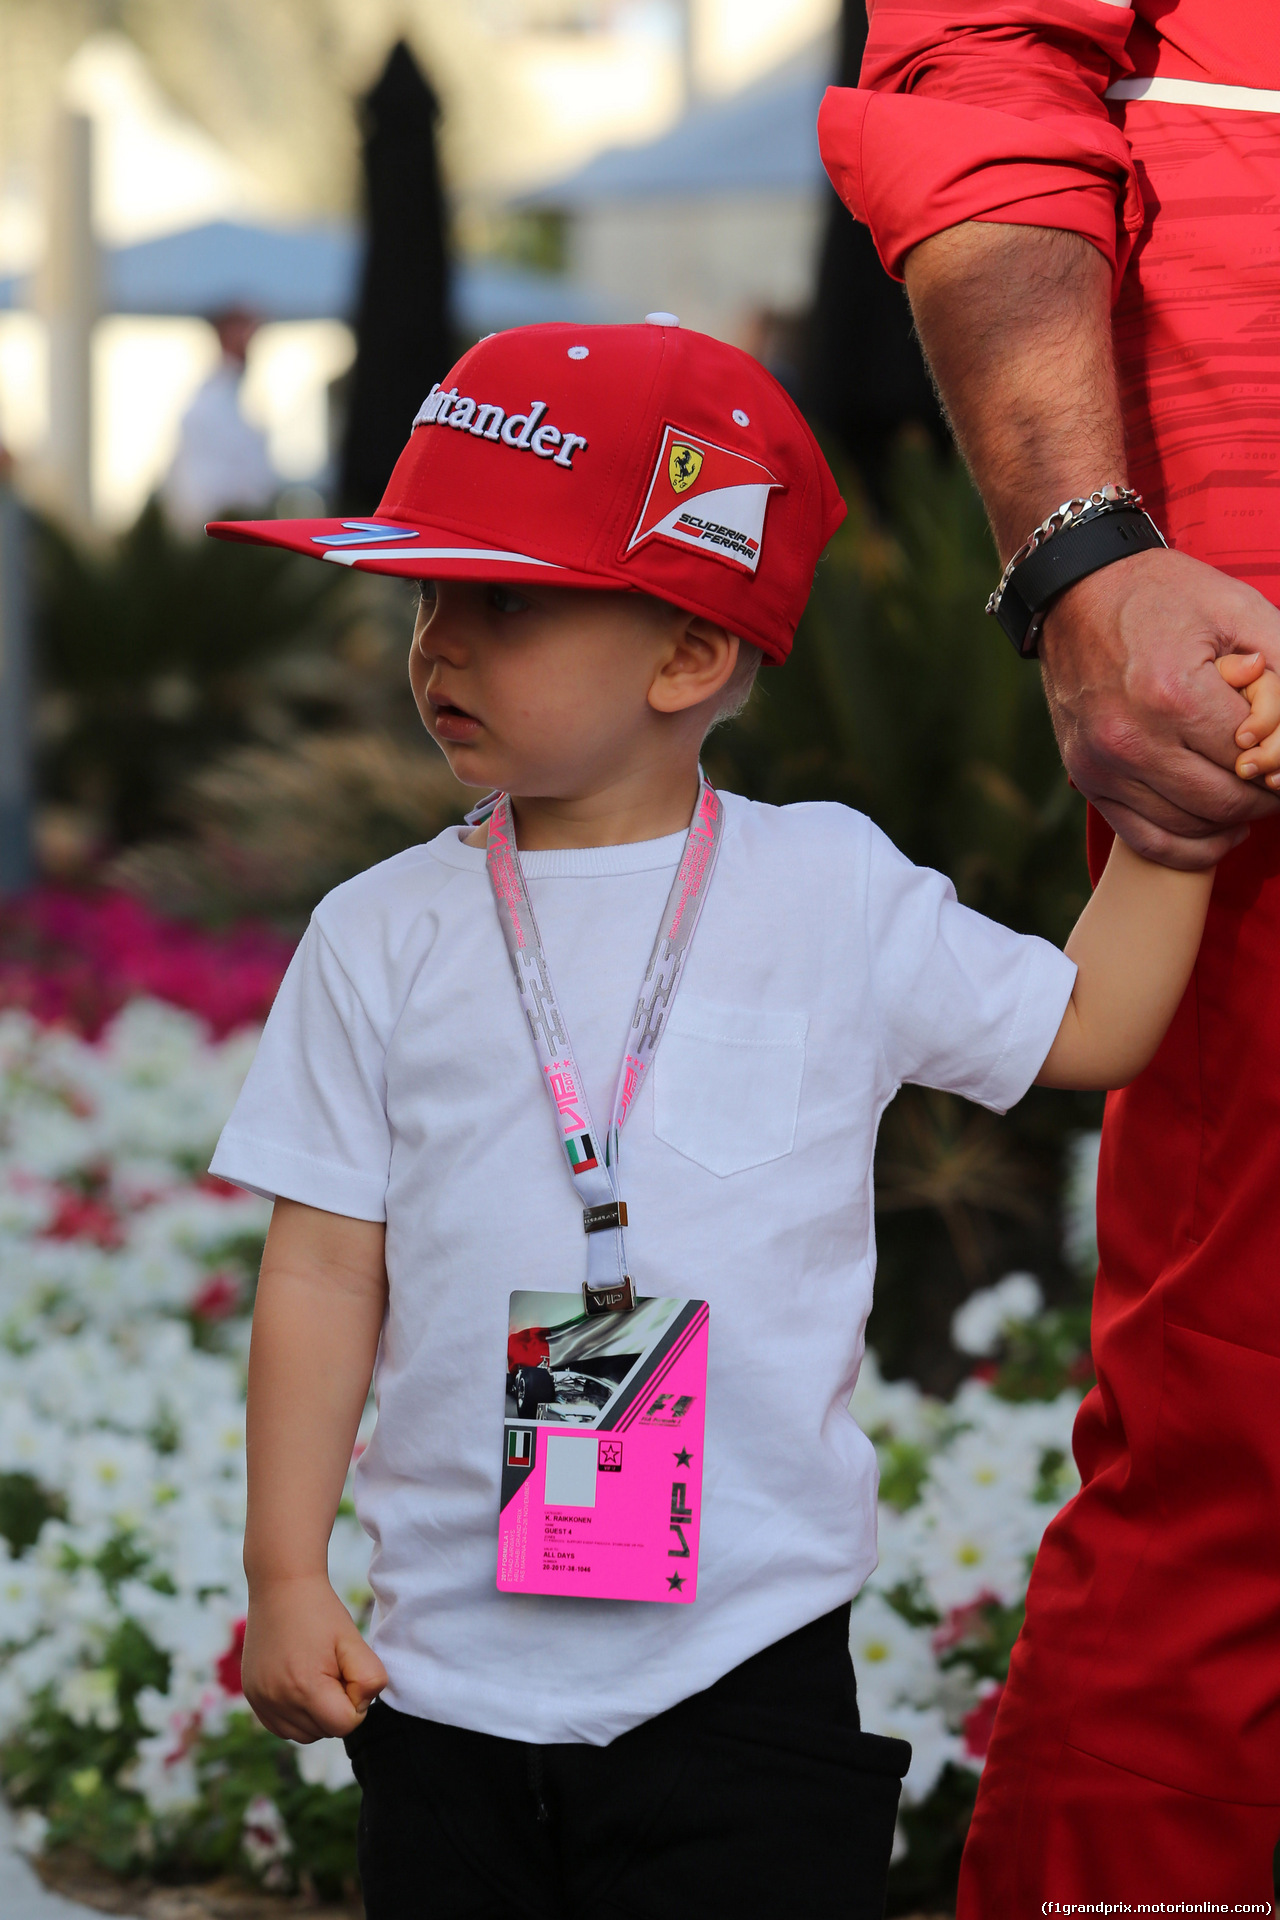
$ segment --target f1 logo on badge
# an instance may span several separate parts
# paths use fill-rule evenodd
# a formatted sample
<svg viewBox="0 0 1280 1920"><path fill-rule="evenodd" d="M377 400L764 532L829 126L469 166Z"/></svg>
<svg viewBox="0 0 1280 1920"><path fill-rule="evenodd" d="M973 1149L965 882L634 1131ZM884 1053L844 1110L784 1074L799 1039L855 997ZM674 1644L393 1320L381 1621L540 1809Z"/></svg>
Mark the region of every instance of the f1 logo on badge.
<svg viewBox="0 0 1280 1920"><path fill-rule="evenodd" d="M619 1440L600 1439L599 1443L598 1456L598 1470L606 1472L620 1472L622 1468L623 1443Z"/></svg>

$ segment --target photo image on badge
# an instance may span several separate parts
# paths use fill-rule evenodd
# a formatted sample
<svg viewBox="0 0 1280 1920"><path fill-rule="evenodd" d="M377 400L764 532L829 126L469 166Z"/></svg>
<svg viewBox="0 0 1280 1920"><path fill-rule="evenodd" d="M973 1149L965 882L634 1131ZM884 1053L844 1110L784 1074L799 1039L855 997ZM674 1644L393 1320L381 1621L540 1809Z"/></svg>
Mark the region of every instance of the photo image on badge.
<svg viewBox="0 0 1280 1920"><path fill-rule="evenodd" d="M580 1294L518 1290L510 1296L504 1388L504 1437L499 1526L498 1586L502 1591L689 1604L695 1597L709 1313L704 1301L670 1297L641 1299L632 1311L587 1315ZM677 1582L670 1579L672 1558L682 1561Z"/></svg>

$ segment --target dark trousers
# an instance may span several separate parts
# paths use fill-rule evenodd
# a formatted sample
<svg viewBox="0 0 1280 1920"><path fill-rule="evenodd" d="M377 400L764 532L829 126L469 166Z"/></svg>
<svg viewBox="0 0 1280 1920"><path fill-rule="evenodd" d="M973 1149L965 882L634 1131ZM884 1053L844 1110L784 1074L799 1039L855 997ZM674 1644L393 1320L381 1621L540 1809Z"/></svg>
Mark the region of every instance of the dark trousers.
<svg viewBox="0 0 1280 1920"><path fill-rule="evenodd" d="M358 1856L368 1920L650 1920L667 1913L698 1920L881 1920L900 1786L911 1752L906 1743L861 1732L848 1641L849 1607L844 1606L757 1654L707 1689L600 1748L582 1744L533 1745L405 1716L379 1701L346 1744L363 1793Z"/></svg>

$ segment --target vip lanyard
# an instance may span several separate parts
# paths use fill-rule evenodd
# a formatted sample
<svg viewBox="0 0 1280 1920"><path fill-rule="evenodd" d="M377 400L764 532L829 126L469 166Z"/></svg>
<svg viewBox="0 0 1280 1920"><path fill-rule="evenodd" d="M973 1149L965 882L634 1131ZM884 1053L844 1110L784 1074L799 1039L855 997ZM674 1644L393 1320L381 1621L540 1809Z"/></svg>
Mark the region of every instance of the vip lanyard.
<svg viewBox="0 0 1280 1920"><path fill-rule="evenodd" d="M597 1135L517 853L509 797L501 793L490 811L486 865L515 978L575 1190L583 1207L583 1222L588 1241L587 1278L582 1288L588 1314L632 1309L636 1290L627 1269L624 1233L628 1212L619 1192L619 1136L652 1062L676 993L716 863L723 826L723 807L702 775L695 812L644 977L618 1075L609 1130L603 1141Z"/></svg>

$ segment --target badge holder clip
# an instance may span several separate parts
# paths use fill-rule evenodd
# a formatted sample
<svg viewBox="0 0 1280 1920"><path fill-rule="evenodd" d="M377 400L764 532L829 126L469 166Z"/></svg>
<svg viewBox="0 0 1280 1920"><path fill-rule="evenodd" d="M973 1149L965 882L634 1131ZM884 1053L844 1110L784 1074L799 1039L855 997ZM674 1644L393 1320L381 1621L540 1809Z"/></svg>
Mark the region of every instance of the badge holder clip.
<svg viewBox="0 0 1280 1920"><path fill-rule="evenodd" d="M582 1293L585 1311L590 1316L633 1311L638 1301L631 1276L624 1276L621 1282L612 1286L594 1287L588 1282L582 1282Z"/></svg>
<svg viewBox="0 0 1280 1920"><path fill-rule="evenodd" d="M589 1278L581 1284L585 1312L590 1316L633 1311L638 1303L632 1278L623 1271L617 1280L599 1284ZM583 1230L588 1236L604 1232L616 1232L621 1255L621 1230L629 1223L626 1202L616 1199L611 1202L583 1208Z"/></svg>

